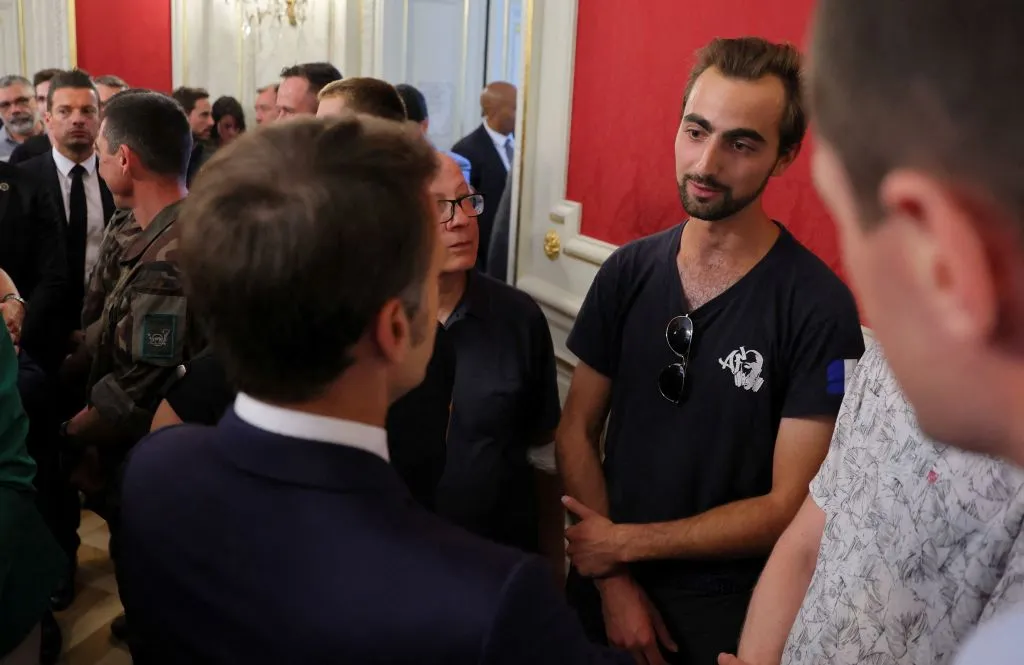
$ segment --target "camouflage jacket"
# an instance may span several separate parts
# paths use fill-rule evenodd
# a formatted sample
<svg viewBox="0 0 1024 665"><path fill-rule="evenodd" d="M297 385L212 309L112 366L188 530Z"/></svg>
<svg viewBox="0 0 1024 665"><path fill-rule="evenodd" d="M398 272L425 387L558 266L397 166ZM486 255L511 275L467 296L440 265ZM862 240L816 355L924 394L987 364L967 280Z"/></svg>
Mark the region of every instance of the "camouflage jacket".
<svg viewBox="0 0 1024 665"><path fill-rule="evenodd" d="M116 285L120 276L121 268L120 261L125 249L141 231L131 210L118 210L111 218L105 231L99 253L99 257L86 288L82 316L82 329L86 331L87 346L92 354L95 350L101 326L97 325L101 318L106 299Z"/></svg>
<svg viewBox="0 0 1024 665"><path fill-rule="evenodd" d="M116 427L118 440L131 445L147 432L154 412L166 388L176 378L177 369L205 346L198 324L188 307L176 258L179 245L179 229L175 223L181 202L167 207L156 216L148 227L136 236L125 249L119 265L120 276L107 297L99 323L98 341L88 384L89 402L106 421Z"/></svg>

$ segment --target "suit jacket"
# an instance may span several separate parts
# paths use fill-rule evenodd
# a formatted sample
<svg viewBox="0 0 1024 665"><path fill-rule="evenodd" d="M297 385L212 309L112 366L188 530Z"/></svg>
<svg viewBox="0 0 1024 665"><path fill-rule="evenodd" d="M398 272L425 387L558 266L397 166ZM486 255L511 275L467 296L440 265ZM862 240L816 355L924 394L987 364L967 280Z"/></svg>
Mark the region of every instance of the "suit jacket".
<svg viewBox="0 0 1024 665"><path fill-rule="evenodd" d="M0 267L9 274L24 299L29 303L22 331L22 345L43 367L50 369L63 355L63 340L67 337L59 331L65 305L66 276L65 226L42 184L20 169L0 161Z"/></svg>
<svg viewBox="0 0 1024 665"><path fill-rule="evenodd" d="M556 585L550 567L540 559L484 541L448 524L417 506L390 465L372 453L350 447L274 434L246 424L230 409L217 427L186 425L161 430L135 446L124 477L118 569L120 594L140 640L132 645L136 665L155 663L360 663L443 665L509 663L537 665L632 661L590 645Z"/></svg>
<svg viewBox="0 0 1024 665"><path fill-rule="evenodd" d="M508 173L493 141L482 123L478 128L455 144L451 150L469 159L471 166L470 186L485 197L484 212L477 218L480 230L477 267L480 271L488 273L487 259L495 214L504 190Z"/></svg>
<svg viewBox="0 0 1024 665"><path fill-rule="evenodd" d="M27 139L13 151L8 162L10 165L16 165L38 156L42 155L50 151L52 147L48 134L40 134Z"/></svg>
<svg viewBox="0 0 1024 665"><path fill-rule="evenodd" d="M51 149L43 154L21 163L18 167L32 174L44 187L46 192L50 195L53 207L57 210L64 227L66 237L68 213L65 207L56 164ZM65 302L66 331L76 330L81 327L81 318L86 280L84 274L84 265L71 266L69 256L67 266L67 286ZM105 226L116 210L113 197L102 178L99 178L100 192L103 205L103 217Z"/></svg>
<svg viewBox="0 0 1024 665"><path fill-rule="evenodd" d="M512 171L508 175L504 191L496 209L488 252L487 266L489 275L498 280L512 283L508 274L508 259L512 186Z"/></svg>

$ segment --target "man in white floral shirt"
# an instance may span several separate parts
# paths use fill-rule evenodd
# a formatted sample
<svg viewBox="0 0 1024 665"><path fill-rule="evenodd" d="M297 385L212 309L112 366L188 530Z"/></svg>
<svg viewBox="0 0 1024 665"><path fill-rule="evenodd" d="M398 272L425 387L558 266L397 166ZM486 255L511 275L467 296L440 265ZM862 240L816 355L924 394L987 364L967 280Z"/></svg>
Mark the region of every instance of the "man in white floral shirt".
<svg viewBox="0 0 1024 665"><path fill-rule="evenodd" d="M828 456L811 485L810 496L776 546L754 593L739 649L739 658L750 665L857 665L947 665L973 626L1024 598L1024 540L1020 531L1024 513L1024 472L994 458L937 444L925 438L878 344L872 342L855 371L842 406Z"/></svg>

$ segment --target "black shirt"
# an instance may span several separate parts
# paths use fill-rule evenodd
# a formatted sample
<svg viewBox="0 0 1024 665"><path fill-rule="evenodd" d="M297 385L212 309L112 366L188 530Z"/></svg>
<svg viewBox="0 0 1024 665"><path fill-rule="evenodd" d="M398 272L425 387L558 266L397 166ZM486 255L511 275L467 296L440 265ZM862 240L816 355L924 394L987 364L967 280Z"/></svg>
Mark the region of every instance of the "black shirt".
<svg viewBox="0 0 1024 665"><path fill-rule="evenodd" d="M658 377L664 367L679 361L666 342L666 326L673 317L687 312L676 262L683 225L620 247L602 266L589 292L566 344L588 366L613 380L604 465L611 516L615 522L646 523L683 519L734 501L767 494L771 490L774 446L781 419L836 415L842 399L844 360L859 358L865 347L852 294L831 270L783 229L772 250L745 276L718 297L690 313L694 326L684 398L677 406L660 394ZM765 561L761 558L731 561L665 561L633 566L636 577L647 587L735 593L752 588Z"/></svg>
<svg viewBox="0 0 1024 665"><path fill-rule="evenodd" d="M434 509L436 487L444 470L446 441L455 373L455 351L443 328L439 326L433 354L427 368L424 382L394 403L388 413L386 425L391 463L405 482L414 498L427 509ZM185 375L168 392L166 399L180 419L187 423L215 425L235 399L235 391L230 385L221 363L211 354L205 353L190 364Z"/></svg>
<svg viewBox="0 0 1024 665"><path fill-rule="evenodd" d="M186 373L171 386L165 398L178 417L185 423L215 425L235 398L235 390L229 383L222 365L208 349L196 357L186 368Z"/></svg>
<svg viewBox="0 0 1024 665"><path fill-rule="evenodd" d="M445 324L458 356L446 469L438 493L438 513L484 537L531 551L537 548L537 511L532 469L527 460L528 447L557 426L561 414L553 349L548 323L537 304L525 293L482 274L472 272L463 299Z"/></svg>

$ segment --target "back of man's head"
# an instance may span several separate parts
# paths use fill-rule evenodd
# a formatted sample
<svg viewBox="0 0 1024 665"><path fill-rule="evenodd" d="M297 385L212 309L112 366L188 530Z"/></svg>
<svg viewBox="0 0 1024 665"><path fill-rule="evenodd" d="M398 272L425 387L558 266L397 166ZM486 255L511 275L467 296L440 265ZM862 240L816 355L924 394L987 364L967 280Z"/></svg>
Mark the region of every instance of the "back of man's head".
<svg viewBox="0 0 1024 665"><path fill-rule="evenodd" d="M436 214L427 194L436 166L435 154L418 133L404 125L357 115L337 120L302 119L247 134L214 155L207 168L218 177L198 179L179 217L183 226L182 265L186 275L190 306L198 313L231 379L239 390L262 400L293 404L320 396L356 361L354 346L373 328L384 307L399 300L410 321L434 316L420 306L436 239ZM286 303L279 309L269 303Z"/></svg>
<svg viewBox="0 0 1024 665"><path fill-rule="evenodd" d="M396 89L401 97L405 105L408 118L412 122L422 123L428 119L429 115L427 104L425 97L421 91L412 85L403 83L396 86Z"/></svg>
<svg viewBox="0 0 1024 665"><path fill-rule="evenodd" d="M318 96L320 107L319 115L335 115L342 110L370 115L384 119L403 122L407 119L406 108L397 90L389 82L369 77L355 77L332 82L321 90ZM330 109L330 113L323 113L326 106L330 106L329 100L337 100L336 108Z"/></svg>
<svg viewBox="0 0 1024 665"><path fill-rule="evenodd" d="M281 73L282 78L296 77L306 79L309 83L309 92L314 95L318 95L322 89L331 83L342 79L342 73L334 66L326 61L300 64L284 68Z"/></svg>
<svg viewBox="0 0 1024 665"><path fill-rule="evenodd" d="M50 85L47 97L47 110L52 112L54 96L57 91L64 89L79 89L92 91L96 97L97 108L98 107L99 97L98 93L89 74L83 70L75 69L74 70L62 71L58 72L50 81Z"/></svg>
<svg viewBox="0 0 1024 665"><path fill-rule="evenodd" d="M209 99L210 95L208 91L202 88L187 87L183 86L174 90L172 94L173 99L178 102L185 111L186 115L192 113L199 101L205 99Z"/></svg>
<svg viewBox="0 0 1024 665"><path fill-rule="evenodd" d="M865 310L924 432L943 442L1024 460L1024 418L1019 397L1024 393L1024 159L1024 132L1019 131L1019 97L1024 89L1024 5L1018 0L899 0L819 0L811 44L810 99L820 140L814 163L816 183L841 230L844 262Z"/></svg>
<svg viewBox="0 0 1024 665"><path fill-rule="evenodd" d="M109 154L114 154L122 145L127 147L134 153L145 169L156 175L168 178L185 179L192 148L192 136L189 124L180 104L175 100L161 93L145 90L126 90L114 96L106 103L101 131Z"/></svg>
<svg viewBox="0 0 1024 665"><path fill-rule="evenodd" d="M871 0L841 1L820 1L812 47L813 57L809 88L819 133L836 150L850 178L862 216L868 224L880 218L879 185L887 174L898 168L921 169L983 189L1014 214L1024 234L1024 133L1015 129L1020 122L1017 95L1024 101L1024 5L1016 0L980 0L975 4L952 0Z"/></svg>

